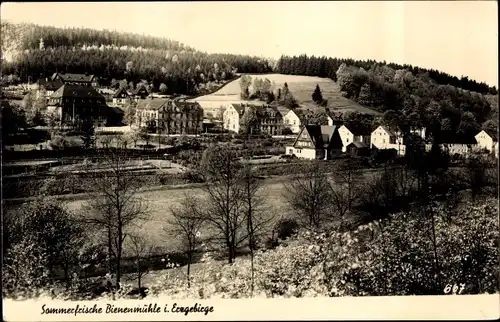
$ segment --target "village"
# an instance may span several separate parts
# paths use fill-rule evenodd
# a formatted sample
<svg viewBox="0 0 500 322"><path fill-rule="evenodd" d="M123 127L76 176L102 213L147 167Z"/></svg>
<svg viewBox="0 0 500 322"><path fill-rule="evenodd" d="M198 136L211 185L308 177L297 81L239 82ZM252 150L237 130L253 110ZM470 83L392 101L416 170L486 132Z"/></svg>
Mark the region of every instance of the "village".
<svg viewBox="0 0 500 322"><path fill-rule="evenodd" d="M221 108L204 110L200 103L185 96L167 95L149 92L144 84L138 84L135 90L129 90L124 87L115 89L98 86L98 79L94 75L84 74L68 74L56 73L49 78L40 79L33 85L25 86L35 91L36 99L44 98L46 102L46 115L51 125L65 129L82 129L83 124L90 122L97 131L129 131L133 128L156 137L174 135L194 136L210 133L242 134L246 131L252 134L262 134L277 138L296 138L291 145L284 147L282 153L296 158L312 160L317 159L327 160L342 153L358 156L368 156L374 150L392 150L396 156L404 156L409 135L416 135L421 138L428 152L432 146L426 136L426 128L410 129L407 134L397 128L381 125L375 128L349 129L339 118L332 107L313 112L308 109L302 109L298 106L292 109L275 103L261 104L250 101L239 103L221 102ZM489 153L498 158L498 141L495 134L482 130L473 137L464 137L440 143L440 147L452 157L464 158L475 152ZM319 122L309 123L315 114L325 115ZM250 124L245 120L250 113L252 117Z"/></svg>
<svg viewBox="0 0 500 322"><path fill-rule="evenodd" d="M254 54L253 25L249 33L241 25L241 39L231 38L235 46L225 48L226 40L213 38L226 30L212 31L193 44L210 39L223 51L199 49L163 36L159 28L149 27L152 35L79 27L60 27L2 21L2 72L0 76L2 124L3 296L13 300L43 298L77 301L87 300L104 301L151 299L161 296L189 299L347 297L409 295L498 294L498 87L459 74L477 77L479 68L463 65L453 73L413 64L419 61L388 62L373 51L374 58L342 58L344 47L351 46L350 57L362 52L348 41L327 51L312 50L313 45L339 38L335 27L326 34L329 40L310 29L298 48L291 50L295 38L284 41L265 30L254 35L279 44L274 55ZM158 3L166 17L161 24L178 19L177 9ZM193 37L212 27L212 23L201 24ZM283 9L293 21L287 28L295 29L296 17ZM245 43L253 48L236 52ZM177 30L178 22L164 34Z"/></svg>

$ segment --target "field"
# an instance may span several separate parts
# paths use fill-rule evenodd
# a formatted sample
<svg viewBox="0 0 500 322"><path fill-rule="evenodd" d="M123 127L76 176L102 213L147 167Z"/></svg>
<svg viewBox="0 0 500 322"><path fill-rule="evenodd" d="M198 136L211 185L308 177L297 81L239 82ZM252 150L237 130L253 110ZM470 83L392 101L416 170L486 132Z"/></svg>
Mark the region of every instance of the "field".
<svg viewBox="0 0 500 322"><path fill-rule="evenodd" d="M302 108L314 110L319 108L313 101L311 95L317 83L320 87L324 98L328 100L328 108L336 112L341 112L356 111L362 113L377 115L380 113L359 104L342 96L338 85L333 81L329 79L316 77L276 74L249 74L252 79L259 78L263 79L268 78L270 81L275 83L277 88L281 88L286 81L292 93L299 103ZM209 95L199 97L193 100L199 102L206 112L215 114L218 109L222 106L227 106L233 103L245 102L240 99L240 91L239 79L231 82L216 92ZM252 86L249 91L252 92Z"/></svg>
<svg viewBox="0 0 500 322"><path fill-rule="evenodd" d="M148 236L148 242L154 245L160 246L161 250L167 252L174 251L178 251L179 247L178 241L166 235L163 228L169 226L166 222L170 215L171 208L177 206L186 193L203 198L205 193L199 188L188 187L184 188L171 189L165 188L147 191L140 193L139 197L147 201L150 209L150 219L139 228L139 233L144 236ZM283 195L283 179L273 179L266 181L260 193L269 201L270 213L276 213L285 214L291 211ZM73 199L62 201L67 205L68 209L77 213L81 212L81 207L86 204L86 199L84 197L77 199Z"/></svg>

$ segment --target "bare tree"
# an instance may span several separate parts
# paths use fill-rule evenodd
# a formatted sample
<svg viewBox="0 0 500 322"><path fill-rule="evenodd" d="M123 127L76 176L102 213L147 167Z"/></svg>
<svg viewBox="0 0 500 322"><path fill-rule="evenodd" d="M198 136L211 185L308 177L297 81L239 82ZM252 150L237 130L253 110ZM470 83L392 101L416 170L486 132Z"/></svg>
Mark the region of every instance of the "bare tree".
<svg viewBox="0 0 500 322"><path fill-rule="evenodd" d="M314 161L313 164L304 167L301 175L292 179L291 183L285 184L285 196L288 201L299 217L309 226L315 228L319 228L332 209L331 194L331 185L327 178L325 170L323 166L318 161Z"/></svg>
<svg viewBox="0 0 500 322"><path fill-rule="evenodd" d="M201 244L200 234L204 222L204 218L201 213L200 202L196 196L188 194L185 194L179 206L171 208L172 217L168 220L169 226L165 227L166 233L176 236L181 239L182 247L188 258L187 269L187 284L189 289L191 281L190 271L194 253Z"/></svg>
<svg viewBox="0 0 500 322"><path fill-rule="evenodd" d="M251 296L253 296L254 286L254 252L256 245L258 239L269 231L270 223L274 218L268 208L264 197L257 193L262 190L262 185L255 173L251 165L247 163L243 169L243 192L244 206L246 214L246 223L251 262Z"/></svg>
<svg viewBox="0 0 500 322"><path fill-rule="evenodd" d="M121 267L120 267L123 251L123 246L127 233L127 229L134 226L138 226L142 221L147 219L149 213L147 204L137 195L141 188L141 184L137 177L129 173L125 168L125 157L117 153L113 153L102 159L104 171L99 172L88 168L87 172L90 176L91 181L90 190L90 199L88 203L90 210L87 222L95 225L97 228L105 231L107 235L108 245L108 257L109 259L108 268L111 272L111 259L115 258L115 266L116 282L119 286L121 275Z"/></svg>
<svg viewBox="0 0 500 322"><path fill-rule="evenodd" d="M241 182L241 165L235 152L227 145L215 145L205 150L202 160L201 165L202 172L208 184L203 187L208 196L207 203L207 209L204 215L206 221L213 229L214 235L209 237L207 241L212 242L222 242L228 253L228 262L232 263L235 257L238 247L246 240L242 233L245 227L245 216L242 199L244 192Z"/></svg>
<svg viewBox="0 0 500 322"><path fill-rule="evenodd" d="M138 285L138 290L141 297L146 297L141 283L143 277L147 275L150 271L150 267L148 264L149 258L154 254L156 250L156 246L151 244L145 236L138 233L130 234L126 244L127 248L130 252L134 259L133 263L135 270L132 274L132 278L137 281Z"/></svg>
<svg viewBox="0 0 500 322"><path fill-rule="evenodd" d="M335 184L332 185L332 200L334 204L334 208L338 217L341 221L341 226L342 226L344 217L348 212L352 211L353 207L360 197L362 193L362 184L363 174L360 162L353 159L346 159L337 164L334 174Z"/></svg>

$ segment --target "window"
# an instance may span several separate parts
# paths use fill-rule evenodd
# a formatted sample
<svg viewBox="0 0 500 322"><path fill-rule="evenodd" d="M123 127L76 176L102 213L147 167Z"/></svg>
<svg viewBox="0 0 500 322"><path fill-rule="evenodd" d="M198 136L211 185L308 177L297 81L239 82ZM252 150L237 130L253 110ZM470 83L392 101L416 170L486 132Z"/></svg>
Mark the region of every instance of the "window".
<svg viewBox="0 0 500 322"><path fill-rule="evenodd" d="M386 140L384 138L383 141L384 145L386 142Z"/></svg>

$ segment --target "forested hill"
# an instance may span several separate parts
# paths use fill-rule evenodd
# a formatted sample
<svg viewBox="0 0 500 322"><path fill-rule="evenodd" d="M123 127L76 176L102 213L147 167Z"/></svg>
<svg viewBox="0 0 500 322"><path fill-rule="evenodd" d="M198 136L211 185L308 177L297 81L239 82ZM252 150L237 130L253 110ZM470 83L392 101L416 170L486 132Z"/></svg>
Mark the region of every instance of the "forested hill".
<svg viewBox="0 0 500 322"><path fill-rule="evenodd" d="M58 28L25 24L14 24L2 22L2 75L15 75L23 81L34 81L40 77L47 77L55 72L90 73L109 83L114 79L118 80L125 79L130 82L137 83L145 79L157 90L162 83L166 84L170 92L190 94L197 92L199 86L214 81L223 81L233 78L235 73L263 73L272 71L271 63L267 60L256 57L226 54L207 54L170 39L125 33L78 28Z"/></svg>
<svg viewBox="0 0 500 322"><path fill-rule="evenodd" d="M283 56L279 59L277 67L277 72L284 74L303 75L310 76L327 77L337 81L336 72L342 63L366 70L372 69L374 65L380 66L386 66L394 70L405 70L410 72L413 76L424 75L437 84L442 85L449 85L466 90L486 94L497 95L497 90L495 86L491 87L483 82L480 83L465 76L460 78L432 69L427 69L414 66L408 64L402 65L393 63L379 62L372 60L363 60L345 59L321 57L309 57L306 55L298 56Z"/></svg>

